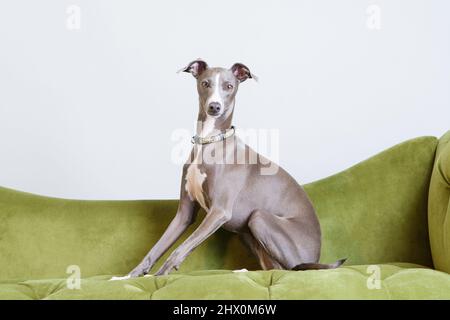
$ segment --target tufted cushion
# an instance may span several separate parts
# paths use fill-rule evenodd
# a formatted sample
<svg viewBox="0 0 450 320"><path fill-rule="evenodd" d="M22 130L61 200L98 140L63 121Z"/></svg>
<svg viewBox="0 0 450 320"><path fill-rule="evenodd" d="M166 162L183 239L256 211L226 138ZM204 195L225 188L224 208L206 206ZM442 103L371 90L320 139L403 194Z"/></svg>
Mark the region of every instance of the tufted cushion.
<svg viewBox="0 0 450 320"><path fill-rule="evenodd" d="M450 130L441 138L436 152L435 163L431 180L429 196L429 207L428 214L430 239L433 261L436 269L450 273Z"/></svg>
<svg viewBox="0 0 450 320"><path fill-rule="evenodd" d="M344 267L333 270L301 271L257 271L238 273L220 270L187 273L156 277L152 276L118 281L108 281L112 276L99 276L83 279L80 289L68 289L65 279L31 280L21 281L0 281L0 299L425 299L450 299L450 275L437 271L410 264L379 264L381 282L380 289L368 289L367 282L372 273L368 273L366 265Z"/></svg>

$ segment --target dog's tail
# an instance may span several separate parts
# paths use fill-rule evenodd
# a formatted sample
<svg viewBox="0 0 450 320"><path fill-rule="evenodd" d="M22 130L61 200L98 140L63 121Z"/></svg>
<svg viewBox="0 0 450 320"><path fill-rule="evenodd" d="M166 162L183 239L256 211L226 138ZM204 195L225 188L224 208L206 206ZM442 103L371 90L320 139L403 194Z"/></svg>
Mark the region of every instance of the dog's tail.
<svg viewBox="0 0 450 320"><path fill-rule="evenodd" d="M292 268L291 270L297 270L295 271L306 270L310 270L329 269L333 269L337 268L343 264L347 259L348 258L344 258L344 259L337 260L337 261L331 264L313 263L302 263Z"/></svg>

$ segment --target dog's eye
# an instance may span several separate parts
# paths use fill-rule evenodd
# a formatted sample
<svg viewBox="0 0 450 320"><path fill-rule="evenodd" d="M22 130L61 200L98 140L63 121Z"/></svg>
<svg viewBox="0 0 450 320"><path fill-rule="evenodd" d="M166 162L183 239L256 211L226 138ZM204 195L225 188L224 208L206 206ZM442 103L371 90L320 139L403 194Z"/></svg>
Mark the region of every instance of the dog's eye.
<svg viewBox="0 0 450 320"><path fill-rule="evenodd" d="M230 90L233 89L233 85L231 84L227 84L226 88Z"/></svg>
<svg viewBox="0 0 450 320"><path fill-rule="evenodd" d="M202 87L206 88L209 87L209 82L205 80L201 82Z"/></svg>

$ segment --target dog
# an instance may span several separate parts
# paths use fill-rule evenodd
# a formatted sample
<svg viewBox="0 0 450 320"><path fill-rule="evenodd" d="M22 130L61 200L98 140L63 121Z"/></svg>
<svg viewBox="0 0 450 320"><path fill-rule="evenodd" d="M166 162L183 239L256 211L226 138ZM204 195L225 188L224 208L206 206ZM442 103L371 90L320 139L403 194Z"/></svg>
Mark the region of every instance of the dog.
<svg viewBox="0 0 450 320"><path fill-rule="evenodd" d="M285 170L262 156L245 144L236 135L232 122L235 100L239 85L248 79L256 78L243 63L236 63L230 68L211 68L200 58L188 64L181 71L189 73L196 79L199 102L198 122L196 135L191 139L194 145L189 159L183 167L180 197L177 213L162 236L138 266L129 273L127 277L146 275L157 261L174 243L195 220L197 211L202 208L206 211L206 215L200 225L179 247L174 250L155 275L165 275L176 269L194 249L221 227L237 234L255 255L263 270L274 269L301 270L337 268L344 263L345 258L330 264L318 263L321 249L321 231L319 221L312 204L305 191ZM270 174L261 174L265 169Z"/></svg>

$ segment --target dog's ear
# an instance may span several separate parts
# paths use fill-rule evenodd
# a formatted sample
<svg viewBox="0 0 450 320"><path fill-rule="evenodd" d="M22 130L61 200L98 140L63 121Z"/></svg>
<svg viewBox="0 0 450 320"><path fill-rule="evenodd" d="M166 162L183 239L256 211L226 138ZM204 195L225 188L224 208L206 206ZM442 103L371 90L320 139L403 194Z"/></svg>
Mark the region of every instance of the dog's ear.
<svg viewBox="0 0 450 320"><path fill-rule="evenodd" d="M178 72L186 72L191 73L195 78L199 78L197 77L208 68L208 67L207 63L200 59L196 59L198 60L193 61L190 63L185 67L179 70Z"/></svg>
<svg viewBox="0 0 450 320"><path fill-rule="evenodd" d="M248 79L248 78L252 78L256 81L257 81L257 77L253 74L250 71L248 67L241 63L235 63L231 68L231 70L235 76L239 81L240 82L242 82Z"/></svg>

